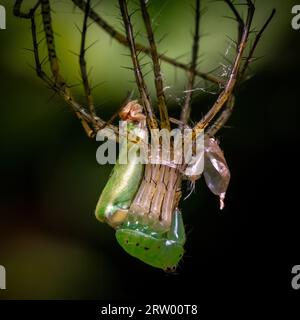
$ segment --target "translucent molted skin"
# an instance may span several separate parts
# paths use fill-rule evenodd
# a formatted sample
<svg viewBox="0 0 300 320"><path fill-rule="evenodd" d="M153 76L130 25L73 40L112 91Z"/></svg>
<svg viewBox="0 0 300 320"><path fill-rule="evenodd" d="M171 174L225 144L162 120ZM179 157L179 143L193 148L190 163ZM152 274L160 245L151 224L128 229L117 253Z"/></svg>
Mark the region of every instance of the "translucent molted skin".
<svg viewBox="0 0 300 320"><path fill-rule="evenodd" d="M184 226L181 213L177 207L173 214L170 230L166 232L157 232L154 228L129 219L118 228L116 232L116 237L118 242L127 253L154 267L163 269L165 270L174 269L181 259L184 253L184 244L186 239Z"/></svg>
<svg viewBox="0 0 300 320"><path fill-rule="evenodd" d="M217 142L214 138L208 138L204 140L205 146L204 176L206 183L211 192L220 197L220 209L223 209L224 205L224 200L227 189L229 184L230 178L230 172L224 156L222 151Z"/></svg>
<svg viewBox="0 0 300 320"><path fill-rule="evenodd" d="M179 200L181 196L181 176L179 171L175 168L169 167L164 165L146 164L144 176L138 191L130 207L128 214L133 219L140 221L142 223L150 225L156 230L166 231L170 229L173 214L175 209L178 205Z"/></svg>

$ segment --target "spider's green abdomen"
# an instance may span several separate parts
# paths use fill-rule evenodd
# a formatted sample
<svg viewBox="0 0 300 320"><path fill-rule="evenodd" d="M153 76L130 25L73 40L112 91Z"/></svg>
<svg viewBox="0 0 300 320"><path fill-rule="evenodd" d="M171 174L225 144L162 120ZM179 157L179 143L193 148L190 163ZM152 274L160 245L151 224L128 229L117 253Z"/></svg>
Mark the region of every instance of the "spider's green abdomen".
<svg viewBox="0 0 300 320"><path fill-rule="evenodd" d="M152 236L136 230L124 229L119 229L116 233L116 238L119 243L127 253L133 256L154 267L165 269L177 265L182 257L184 251L183 246L176 243L176 241L169 240L163 239L158 239Z"/></svg>
<svg viewBox="0 0 300 320"><path fill-rule="evenodd" d="M158 232L154 229L146 225L142 225L135 222L128 221L119 227L116 232L116 237L118 242L127 253L154 267L160 268L165 270L177 266L182 257L184 252L185 234L184 227L181 214L177 208L173 215L172 226L168 232Z"/></svg>

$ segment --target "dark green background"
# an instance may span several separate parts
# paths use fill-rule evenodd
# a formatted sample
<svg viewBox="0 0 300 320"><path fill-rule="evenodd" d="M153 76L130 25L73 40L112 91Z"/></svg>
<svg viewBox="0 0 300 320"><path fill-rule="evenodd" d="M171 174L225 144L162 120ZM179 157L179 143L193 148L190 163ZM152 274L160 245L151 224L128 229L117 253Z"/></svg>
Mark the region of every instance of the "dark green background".
<svg viewBox="0 0 300 320"><path fill-rule="evenodd" d="M97 165L95 156L98 143L88 139L67 105L52 93L37 77L29 65L33 64L32 54L22 49L31 47L29 23L12 16L12 1L0 1L7 8L7 30L0 30L0 83L1 105L0 138L1 143L0 262L7 270L7 291L0 291L0 298L19 299L104 299L116 298L165 299L175 298L201 302L200 296L220 300L225 296L253 292L252 296L263 292L289 290L290 268L296 263L297 251L287 252L297 239L297 227L289 214L296 213L289 202L280 203L283 193L278 190L283 186L293 200L298 189L280 180L280 176L295 177L299 167L296 159L299 109L300 32L291 28L291 8L297 1L261 1L257 2L257 18L253 21L256 28L261 26L273 7L277 8L277 14L262 39L257 55L262 57L251 70L252 77L240 87L236 107L228 128L223 129L218 135L232 173L224 211L219 213L217 198L209 193L203 181L197 184L196 192L181 204L188 235L186 253L176 275L170 275L150 267L127 255L114 239L114 231L94 218L94 208L100 193L107 180L111 167ZM117 110L127 91L134 88L132 73L121 66L131 66L125 50L93 25L89 42L98 41L90 50L87 57L94 84L101 83L94 91L99 114L106 120ZM191 1L153 1L150 13L156 16L157 37L167 34L159 49L174 57L189 52L191 43L192 17ZM232 13L222 3L203 1L207 11L202 18L201 69L205 71L229 62L223 57L229 47L227 59L232 61L234 50L226 36L236 37L234 21L221 18ZM59 33L58 50L65 78L72 84L79 83L79 70L76 57L70 51L78 52L79 36L73 22L82 25L82 15L65 1L53 1L55 10L55 29ZM178 99L182 98L186 74L164 65L170 110L175 116L178 112ZM198 120L217 97L203 93L203 88L211 89L205 82L199 82L197 94L193 106L193 120ZM115 1L103 1L97 9L121 31ZM80 101L84 101L80 86L74 89ZM279 222L281 228L277 231L274 222ZM189 54L180 59L188 62ZM285 162L279 160L280 155L284 155ZM142 29L137 20L136 29Z"/></svg>

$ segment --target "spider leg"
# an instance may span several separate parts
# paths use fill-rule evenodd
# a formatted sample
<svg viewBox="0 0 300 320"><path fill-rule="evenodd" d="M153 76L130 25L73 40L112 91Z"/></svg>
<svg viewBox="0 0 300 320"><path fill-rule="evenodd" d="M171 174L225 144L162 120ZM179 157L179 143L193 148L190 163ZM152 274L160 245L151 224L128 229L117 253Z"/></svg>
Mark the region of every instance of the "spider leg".
<svg viewBox="0 0 300 320"><path fill-rule="evenodd" d="M235 17L235 19L238 23L238 43L240 43L243 33L244 26L244 22L236 8L231 0L224 0L225 2L229 7L233 13Z"/></svg>
<svg viewBox="0 0 300 320"><path fill-rule="evenodd" d="M214 136L224 125L229 119L235 104L235 100L234 89L233 92L229 97L227 102L225 108L219 116L215 121L208 129L206 133L210 136ZM238 86L243 79L245 73L253 57L254 52L263 33L273 18L277 10L273 9L270 15L266 21L263 26L257 34L251 47L249 53L239 74L238 75ZM241 28L242 21L238 13L233 5L231 1L225 0L230 6L235 13L239 22L239 31Z"/></svg>
<svg viewBox="0 0 300 320"><path fill-rule="evenodd" d="M188 119L190 118L191 106L192 97L195 79L198 55L199 48L200 30L200 0L196 0L195 15L195 30L193 39L192 54L191 62L190 66L190 70L188 74L188 84L187 84L185 101L181 111L181 115L180 117L181 121L183 124L187 124Z"/></svg>
<svg viewBox="0 0 300 320"><path fill-rule="evenodd" d="M233 93L229 98L224 109L219 116L214 122L207 130L205 134L211 137L215 136L215 135L224 125L227 122L231 115L234 107L235 105L235 97Z"/></svg>
<svg viewBox="0 0 300 320"><path fill-rule="evenodd" d="M87 33L88 25L87 25L90 8L90 0L87 0L86 5L84 17L83 21L83 25L81 35L81 41L79 58L79 62L81 74L86 100L88 105L89 111L92 117L94 126L96 125L95 120L97 117L95 110L94 101L93 99L91 87L89 81L87 71L87 66L85 58L86 48L86 37Z"/></svg>
<svg viewBox="0 0 300 320"><path fill-rule="evenodd" d="M18 17L27 19L31 19L32 14L34 14L40 4L40 0L38 0L34 7L30 9L27 13L21 11L21 7L24 0L16 0L14 6L13 11L14 15Z"/></svg>
<svg viewBox="0 0 300 320"><path fill-rule="evenodd" d="M126 36L119 32L115 29L109 24L98 14L91 8L89 11L89 17L96 23L106 32L113 38L121 44L128 47L131 46ZM190 72L190 66L186 64L180 62L163 54L158 53L160 60L164 61L174 66L182 69ZM205 73L195 69L195 74L200 77L213 83L218 84L222 84L223 80L216 77L208 73ZM151 48L145 46L137 42L135 45L137 51L145 53L148 55L150 55L152 51ZM85 11L86 5L86 1L82 0L71 0L75 5L83 11Z"/></svg>
<svg viewBox="0 0 300 320"><path fill-rule="evenodd" d="M149 128L158 128L157 122L151 106L150 98L143 75L141 69L137 54L137 50L136 48L133 30L130 18L128 11L127 4L126 0L119 0L119 4L124 24L125 30L126 30L127 40L129 44L132 61L134 68L134 72L137 85L139 90L140 96L147 118Z"/></svg>
<svg viewBox="0 0 300 320"><path fill-rule="evenodd" d="M33 49L36 73L47 85L50 88L60 95L70 106L81 122L85 131L89 137L93 137L99 128L105 126L105 122L97 117L95 121L94 117L73 98L69 89L60 72L58 61L56 53L54 39L52 26L51 22L50 3L48 0L40 0L27 12L22 12L21 7L24 0L16 0L13 11L15 16L30 20L31 24L31 30L33 45ZM50 63L50 68L54 79L48 76L42 67L43 62L41 62L39 54L39 43L37 37L37 32L35 15L37 10L41 5L42 17L47 45L48 55L48 59ZM118 129L110 124L110 128L118 135ZM92 129L90 125L94 125Z"/></svg>
<svg viewBox="0 0 300 320"><path fill-rule="evenodd" d="M204 129L207 127L216 115L222 108L227 102L233 92L236 85L239 72L243 56L246 46L254 13L255 8L251 0L247 0L248 12L246 22L243 27L243 31L234 62L229 79L228 80L223 91L220 94L217 100L212 107L206 114L194 127L195 130Z"/></svg>
<svg viewBox="0 0 300 320"><path fill-rule="evenodd" d="M155 40L152 27L151 20L148 10L146 2L144 0L140 0L140 5L144 22L146 28L148 39L150 45L151 51L151 56L153 64L153 69L155 81L156 94L160 116L161 128L166 128L170 130L170 125L164 90L163 80L161 72L159 55L158 54Z"/></svg>
<svg viewBox="0 0 300 320"><path fill-rule="evenodd" d="M64 99L64 100L70 104L75 113L82 124L84 129L89 137L93 137L95 134L95 129L90 127L89 123L94 123L93 122L93 117L89 114L89 118L89 122L87 121L85 116L83 116L83 108L76 102L72 95L66 82L60 72L60 68L56 52L54 34L52 26L52 20L50 2L49 0L41 0L41 10L42 18L48 53L48 57L52 74L54 79L53 84L54 90L58 92ZM41 65L37 63L38 74L41 74ZM38 54L38 50L36 46L35 52ZM87 116L88 112L84 112ZM33 16L32 23L34 20ZM33 36L37 36L33 34Z"/></svg>
<svg viewBox="0 0 300 320"><path fill-rule="evenodd" d="M273 18L277 10L273 9L269 17L263 26L257 34L254 41L249 53L248 57L247 57L241 72L240 74L240 78L242 79L247 69L253 58L253 55L256 48L261 37L265 30L266 29Z"/></svg>

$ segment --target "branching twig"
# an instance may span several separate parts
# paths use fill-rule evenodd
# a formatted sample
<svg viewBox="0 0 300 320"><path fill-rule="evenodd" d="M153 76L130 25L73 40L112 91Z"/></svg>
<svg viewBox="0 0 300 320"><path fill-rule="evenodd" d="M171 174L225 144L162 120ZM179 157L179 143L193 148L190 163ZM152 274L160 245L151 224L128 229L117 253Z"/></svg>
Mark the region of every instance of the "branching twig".
<svg viewBox="0 0 300 320"><path fill-rule="evenodd" d="M155 82L156 93L158 102L158 106L160 114L161 128L165 128L170 129L170 125L167 108L165 95L164 94L164 88L162 76L160 67L160 63L158 54L155 41L153 32L150 18L145 0L140 0L140 4L143 18L147 33L149 44L150 44L152 61L153 63L153 67Z"/></svg>

